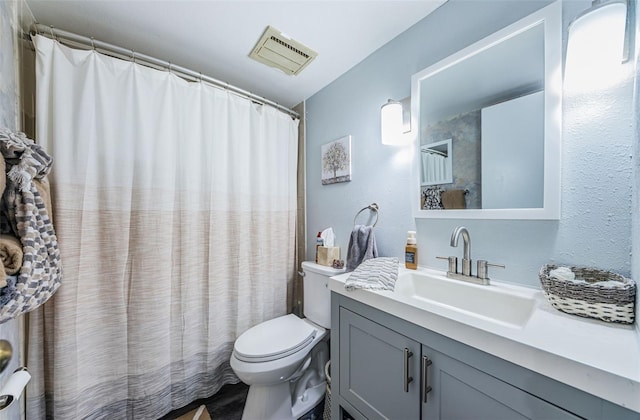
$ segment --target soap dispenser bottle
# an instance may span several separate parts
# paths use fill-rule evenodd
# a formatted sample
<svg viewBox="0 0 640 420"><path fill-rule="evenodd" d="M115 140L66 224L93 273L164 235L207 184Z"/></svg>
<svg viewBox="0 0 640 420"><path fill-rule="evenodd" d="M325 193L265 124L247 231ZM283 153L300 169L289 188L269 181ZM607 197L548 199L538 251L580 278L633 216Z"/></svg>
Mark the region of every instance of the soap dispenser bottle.
<svg viewBox="0 0 640 420"><path fill-rule="evenodd" d="M416 244L416 231L408 231L407 243L405 249L405 267L409 269L417 269L418 263L418 252Z"/></svg>

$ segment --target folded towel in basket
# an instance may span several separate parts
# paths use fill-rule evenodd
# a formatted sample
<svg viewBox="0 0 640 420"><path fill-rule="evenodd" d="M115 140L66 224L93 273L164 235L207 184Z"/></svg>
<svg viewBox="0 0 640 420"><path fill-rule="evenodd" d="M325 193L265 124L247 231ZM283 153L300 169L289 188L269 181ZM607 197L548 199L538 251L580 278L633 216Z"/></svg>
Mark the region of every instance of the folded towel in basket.
<svg viewBox="0 0 640 420"><path fill-rule="evenodd" d="M393 291L395 287L395 283L398 276L398 257L381 257L369 259L358 266L350 275L345 282L345 288L348 290L362 289L379 290L388 290Z"/></svg>
<svg viewBox="0 0 640 420"><path fill-rule="evenodd" d="M11 275L18 273L23 263L23 252L22 245L18 239L11 235L4 234L0 234L0 260L4 267L6 274Z"/></svg>
<svg viewBox="0 0 640 420"><path fill-rule="evenodd" d="M549 277L561 281L572 281L576 279L575 273L568 267L561 267L549 271Z"/></svg>

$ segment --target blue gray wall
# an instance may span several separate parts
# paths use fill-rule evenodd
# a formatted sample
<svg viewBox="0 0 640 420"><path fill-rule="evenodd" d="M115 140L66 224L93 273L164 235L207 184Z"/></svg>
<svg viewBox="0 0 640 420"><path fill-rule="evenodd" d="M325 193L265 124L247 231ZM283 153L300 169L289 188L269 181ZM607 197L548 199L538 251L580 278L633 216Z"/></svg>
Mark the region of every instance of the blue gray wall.
<svg viewBox="0 0 640 420"><path fill-rule="evenodd" d="M17 17L17 2L0 2L0 69L2 77L0 79L0 126L12 129L16 129L17 117L17 103L16 58L14 52L14 34Z"/></svg>
<svg viewBox="0 0 640 420"><path fill-rule="evenodd" d="M636 160L634 167L634 184L632 210L632 256L636 256L632 261L632 278L637 281L640 280L640 185L640 165ZM640 54L637 53L640 51L640 19L637 17L640 16L640 2L636 2L636 75L640 74ZM634 113L636 116L640 115L640 80L637 76L635 82ZM634 142L633 156L640 156L640 122L636 120L635 125L636 133ZM636 302L636 329L640 332L640 303L639 293L637 293Z"/></svg>
<svg viewBox="0 0 640 420"><path fill-rule="evenodd" d="M16 74L18 59L16 37L20 32L18 20L20 3L12 1L0 1L0 126L14 130L18 129L18 86ZM8 340L14 349L14 356L4 372L0 376L0 387L4 386L11 375L21 362L21 345L19 337L20 321L16 319L0 324L0 339ZM14 420L20 418L22 399L0 413L0 420Z"/></svg>
<svg viewBox="0 0 640 420"><path fill-rule="evenodd" d="M409 189L411 170L411 152L405 149L380 144L380 106L389 98L400 99L410 95L411 75L430 65L546 5L547 1L464 1L450 0L433 13L374 53L331 84L307 100L307 210L308 259L313 257L315 235L320 230L332 225L344 257L356 212L373 201L380 205L380 222L375 229L380 255L403 257L407 230L418 229L419 265L445 269L444 261L434 259L436 255L461 254L449 246L450 235L456 225L466 225L472 237L472 258L507 264L507 269L493 272L493 278L539 287L537 273L541 265L550 262L568 263L611 269L628 276L631 272L633 163L632 151L635 140L633 113L633 77L626 78L609 90L578 98L565 96L563 106L562 183L562 213L560 221L506 221L413 219L411 211ZM320 146L345 135L352 135L352 182L323 186L320 182ZM591 5L590 0L563 2L564 45L566 50L566 27L576 15ZM633 75L633 62L624 65L628 74Z"/></svg>

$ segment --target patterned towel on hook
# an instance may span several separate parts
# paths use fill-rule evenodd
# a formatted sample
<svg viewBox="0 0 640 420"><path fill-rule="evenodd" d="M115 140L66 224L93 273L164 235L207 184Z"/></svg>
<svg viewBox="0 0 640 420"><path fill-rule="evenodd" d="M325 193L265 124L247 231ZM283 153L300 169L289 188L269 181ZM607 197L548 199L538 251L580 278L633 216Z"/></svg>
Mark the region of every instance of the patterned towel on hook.
<svg viewBox="0 0 640 420"><path fill-rule="evenodd" d="M44 178L50 171L52 159L40 146L20 132L13 132L0 126L0 153L6 162L7 174L7 184L0 203L0 231L14 236L20 240L23 250L23 261L14 288L10 282L2 291L0 311L0 324L19 315L33 310L50 298L60 286L62 277L62 268L57 238L43 198L32 180Z"/></svg>
<svg viewBox="0 0 640 420"><path fill-rule="evenodd" d="M367 260L361 264L350 274L345 283L345 289L351 291L357 289L382 290L388 290L393 291L395 287L395 283L398 276L398 268L399 261L397 257L380 257Z"/></svg>

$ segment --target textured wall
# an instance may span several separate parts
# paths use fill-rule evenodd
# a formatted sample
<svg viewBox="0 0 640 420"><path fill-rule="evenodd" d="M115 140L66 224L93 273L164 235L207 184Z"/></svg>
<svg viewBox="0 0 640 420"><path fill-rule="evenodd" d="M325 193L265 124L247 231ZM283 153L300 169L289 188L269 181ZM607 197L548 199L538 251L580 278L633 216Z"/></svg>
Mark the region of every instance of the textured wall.
<svg viewBox="0 0 640 420"><path fill-rule="evenodd" d="M425 127L421 139L427 139L421 143L426 144L452 138L452 154L454 158L452 167L453 183L441 185L443 190L462 189L468 191L465 198L467 209L481 209L481 145L480 141L481 135L481 110L476 110L439 121Z"/></svg>
<svg viewBox="0 0 640 420"><path fill-rule="evenodd" d="M3 1L0 4L0 126L9 128L13 130L17 129L18 101L18 90L16 74L17 55L15 46L15 37L19 32L18 17L19 2ZM0 388L4 385L13 371L19 366L20 360L19 320L12 320L0 325L0 339L8 340L14 348L14 356L4 372L0 376ZM0 412L0 420L14 420L20 418L20 409L22 400L9 408Z"/></svg>
<svg viewBox="0 0 640 420"><path fill-rule="evenodd" d="M0 2L0 68L2 77L0 79L0 125L7 128L15 129L17 120L17 88L15 67L14 40L14 33L17 16L17 3L12 1L4 2Z"/></svg>
<svg viewBox="0 0 640 420"><path fill-rule="evenodd" d="M640 154L640 123L637 119L640 114L640 52L640 18L640 2L636 2L636 74L634 94L634 114L636 115L635 126L636 131L634 144L633 155L635 158L634 184L632 208L632 256L636 256L632 260L632 278L640 283L640 165L636 159ZM640 333L640 293L637 293L636 300L636 327Z"/></svg>
<svg viewBox="0 0 640 420"><path fill-rule="evenodd" d="M546 262L572 263L611 269L627 275L631 272L631 217L633 121L633 80L628 77L606 91L578 98L564 96L562 164L562 212L560 221L505 221L412 219L409 192L412 150L380 145L379 108L389 98L400 99L410 95L410 75L544 6L546 2L534 1L504 2L476 0L447 2L432 14L380 49L307 101L307 138L308 258L312 258L314 232L333 225L344 256L355 213L364 206L375 201L380 205L381 213L376 233L380 254L402 257L407 230L418 228L419 265L445 268L445 262L435 259L436 255L462 254L448 245L453 227L462 224L469 228L473 244L472 257L506 264L508 269L492 272L494 278L538 287L537 271ZM320 145L348 134L352 134L353 180L349 183L320 186ZM565 29L570 21L592 3L586 0L563 2L563 24ZM633 67L633 63L623 65L629 74Z"/></svg>

